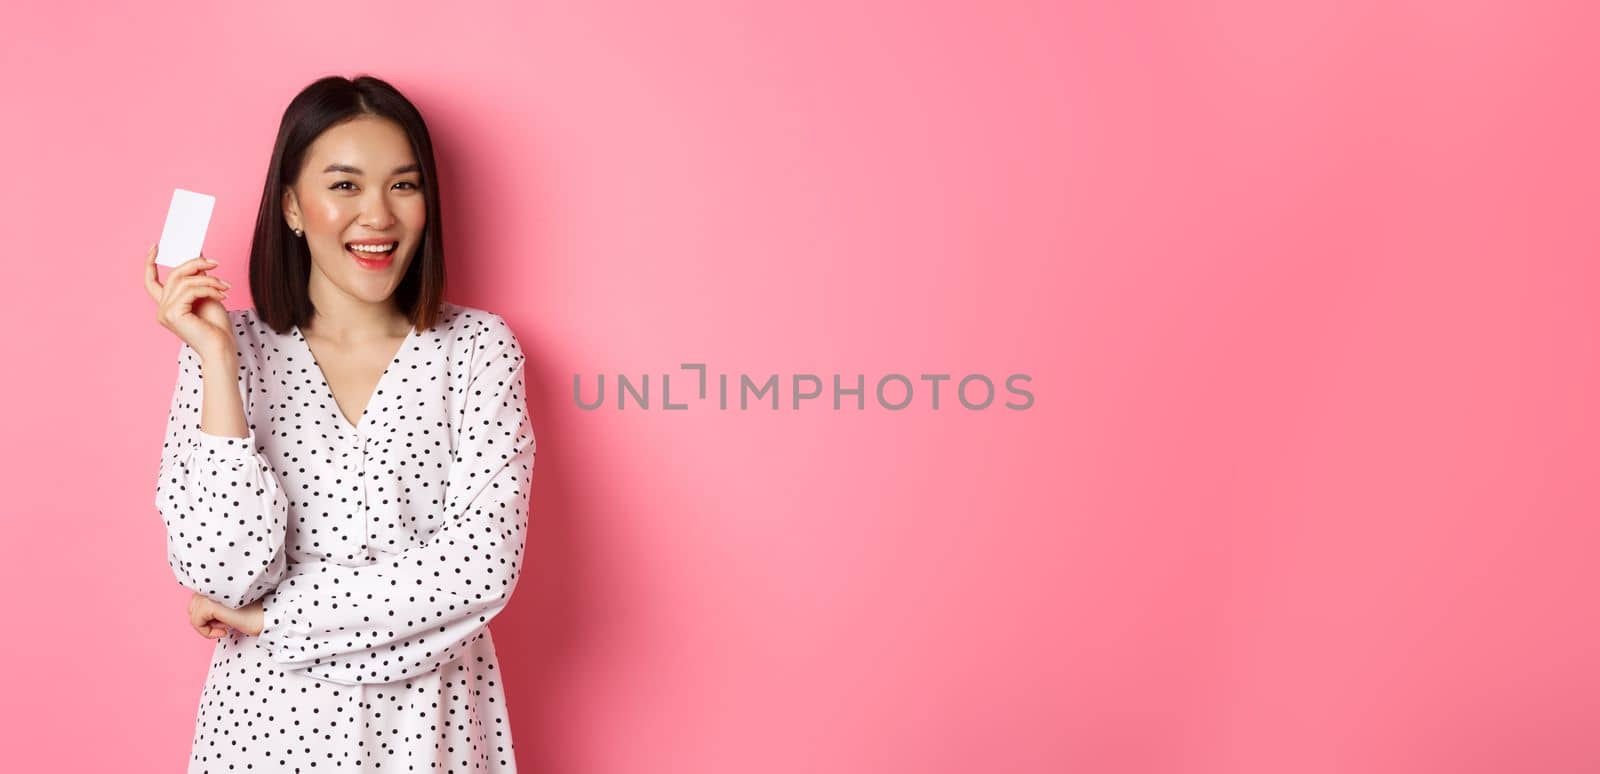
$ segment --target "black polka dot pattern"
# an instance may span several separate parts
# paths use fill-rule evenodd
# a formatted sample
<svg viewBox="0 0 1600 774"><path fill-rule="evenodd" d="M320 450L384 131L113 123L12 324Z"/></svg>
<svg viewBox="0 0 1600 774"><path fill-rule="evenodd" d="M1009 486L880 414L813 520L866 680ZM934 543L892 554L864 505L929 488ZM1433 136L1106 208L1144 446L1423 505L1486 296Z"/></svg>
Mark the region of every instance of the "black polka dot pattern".
<svg viewBox="0 0 1600 774"><path fill-rule="evenodd" d="M508 604L522 567L536 445L525 403L524 354L508 325L499 315L446 302L435 328L410 334L386 370L355 425L343 416L299 328L278 335L248 310L230 311L241 362L237 376L249 424L248 438L226 438L199 430L202 386L199 358L187 344L181 349L155 500L167 530L168 562L180 584L234 608L261 600L265 625L259 637L232 633L217 644L200 702L189 771L300 771L334 769L393 771L515 771L515 761L501 675L487 624Z"/></svg>

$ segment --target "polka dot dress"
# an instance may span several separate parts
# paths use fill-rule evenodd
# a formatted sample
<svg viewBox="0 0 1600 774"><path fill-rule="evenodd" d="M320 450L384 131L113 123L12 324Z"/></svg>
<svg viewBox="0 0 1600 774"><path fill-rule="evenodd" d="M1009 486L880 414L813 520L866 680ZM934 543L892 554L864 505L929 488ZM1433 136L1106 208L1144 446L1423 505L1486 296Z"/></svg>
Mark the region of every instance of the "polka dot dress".
<svg viewBox="0 0 1600 774"><path fill-rule="evenodd" d="M251 433L242 439L201 432L202 382L198 353L183 344L156 489L156 504L165 525L169 563L180 584L233 608L261 599L265 625L259 637L232 632L218 641L199 703L189 772L370 770L449 772L516 771L504 686L488 624L506 605L517 583L523 558L536 443L525 405L524 356L512 331L499 315L445 302L441 320L429 331L411 331L354 425L342 415L300 329L276 334L249 310L229 311L239 350L238 380Z"/></svg>

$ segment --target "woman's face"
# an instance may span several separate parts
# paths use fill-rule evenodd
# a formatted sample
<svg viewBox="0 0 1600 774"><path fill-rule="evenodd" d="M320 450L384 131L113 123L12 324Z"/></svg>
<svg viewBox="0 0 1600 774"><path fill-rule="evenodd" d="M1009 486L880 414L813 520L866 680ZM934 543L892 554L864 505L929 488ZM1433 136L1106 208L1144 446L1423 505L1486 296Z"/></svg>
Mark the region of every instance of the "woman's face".
<svg viewBox="0 0 1600 774"><path fill-rule="evenodd" d="M284 188L283 213L291 228L303 229L312 260L312 284L331 283L331 289L373 304L387 300L398 286L419 245L427 214L420 170L403 129L388 119L364 116L327 129L311 145L296 185ZM375 242L399 245L388 253L356 252L351 242Z"/></svg>

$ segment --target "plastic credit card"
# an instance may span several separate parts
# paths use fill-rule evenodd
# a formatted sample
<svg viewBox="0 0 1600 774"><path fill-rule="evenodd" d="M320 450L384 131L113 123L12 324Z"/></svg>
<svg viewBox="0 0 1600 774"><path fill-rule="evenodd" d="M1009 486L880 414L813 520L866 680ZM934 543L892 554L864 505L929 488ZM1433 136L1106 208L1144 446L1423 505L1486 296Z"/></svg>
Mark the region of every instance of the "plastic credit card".
<svg viewBox="0 0 1600 774"><path fill-rule="evenodd" d="M175 267L200 255L204 239L215 204L215 197L179 188L175 189L158 246L156 263L170 267Z"/></svg>

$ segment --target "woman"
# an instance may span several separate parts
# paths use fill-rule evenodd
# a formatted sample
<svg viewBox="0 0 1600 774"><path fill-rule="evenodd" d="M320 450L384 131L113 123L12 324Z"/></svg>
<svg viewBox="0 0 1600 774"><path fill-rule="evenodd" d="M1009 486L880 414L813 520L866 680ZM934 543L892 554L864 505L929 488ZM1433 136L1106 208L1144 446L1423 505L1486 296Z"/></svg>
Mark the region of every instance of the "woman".
<svg viewBox="0 0 1600 774"><path fill-rule="evenodd" d="M218 639L199 706L189 771L304 771L313 766L384 770L516 770L502 679L487 624L508 602L521 572L535 445L524 397L524 355L507 323L496 314L443 301L445 273L438 184L429 134L415 106L379 79L329 77L311 84L288 105L279 130L251 248L249 279L255 309L226 310L229 283L207 274L219 264L202 256L181 264L158 282L154 246L145 261L145 280L160 322L183 341L155 497L168 537L168 560L179 582L191 590L189 622L201 635Z"/></svg>

